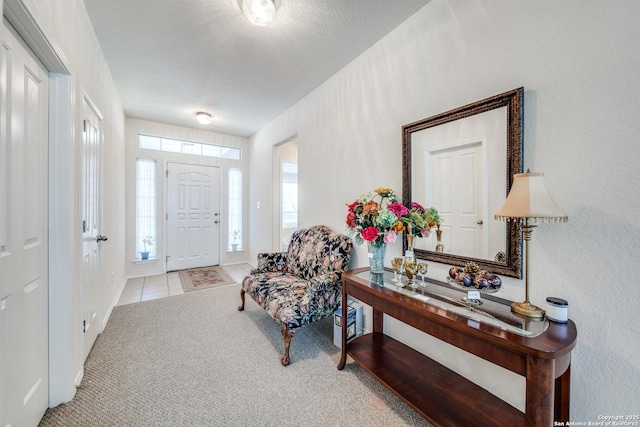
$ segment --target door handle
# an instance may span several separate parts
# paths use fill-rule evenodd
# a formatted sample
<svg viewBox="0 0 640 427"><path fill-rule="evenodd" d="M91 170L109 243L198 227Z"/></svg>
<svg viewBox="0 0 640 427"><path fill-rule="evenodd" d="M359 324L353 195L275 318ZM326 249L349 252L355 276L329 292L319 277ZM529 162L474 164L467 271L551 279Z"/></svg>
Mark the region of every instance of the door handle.
<svg viewBox="0 0 640 427"><path fill-rule="evenodd" d="M220 222L217 220L215 220L214 223L217 224Z"/></svg>
<svg viewBox="0 0 640 427"><path fill-rule="evenodd" d="M98 235L96 241L98 242L102 241L106 241L108 240L108 236Z"/></svg>
<svg viewBox="0 0 640 427"><path fill-rule="evenodd" d="M478 225L482 225L483 224L483 220L478 220L477 223Z"/></svg>

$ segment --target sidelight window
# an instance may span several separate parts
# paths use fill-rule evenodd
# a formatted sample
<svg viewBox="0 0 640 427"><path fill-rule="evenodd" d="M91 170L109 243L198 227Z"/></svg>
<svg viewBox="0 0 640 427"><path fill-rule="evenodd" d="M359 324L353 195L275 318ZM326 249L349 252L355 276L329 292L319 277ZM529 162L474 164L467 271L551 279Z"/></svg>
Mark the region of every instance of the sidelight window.
<svg viewBox="0 0 640 427"><path fill-rule="evenodd" d="M228 225L228 250L233 251L242 250L242 237L243 233L242 220L242 200L243 196L242 191L242 170L235 168L231 168L228 173Z"/></svg>
<svg viewBox="0 0 640 427"><path fill-rule="evenodd" d="M136 259L141 260L152 258L156 258L156 224L157 220L156 209L156 161L148 159L137 159L136 164Z"/></svg>

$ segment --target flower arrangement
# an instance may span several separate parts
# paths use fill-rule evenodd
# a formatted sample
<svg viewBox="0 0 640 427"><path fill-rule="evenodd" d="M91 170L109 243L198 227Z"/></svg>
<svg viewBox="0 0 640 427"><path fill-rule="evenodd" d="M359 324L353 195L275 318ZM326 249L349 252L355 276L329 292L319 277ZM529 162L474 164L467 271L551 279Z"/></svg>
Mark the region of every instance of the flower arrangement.
<svg viewBox="0 0 640 427"><path fill-rule="evenodd" d="M149 235L142 239L142 241L144 245L144 252L149 252L149 247L153 245L154 241L153 236L151 236Z"/></svg>
<svg viewBox="0 0 640 427"><path fill-rule="evenodd" d="M232 234L233 236L233 240L231 244L232 251L237 251L239 246L238 242L240 235L240 230L234 230Z"/></svg>
<svg viewBox="0 0 640 427"><path fill-rule="evenodd" d="M426 238L429 237L431 229L435 226L441 223L438 211L433 207L425 209L423 206L416 202L412 202L412 208L400 219L407 229L410 224L411 226L411 233L417 236Z"/></svg>
<svg viewBox="0 0 640 427"><path fill-rule="evenodd" d="M398 219L409 210L398 202L394 192L391 188L379 187L372 193L365 193L348 206L348 211L346 221L348 234L352 236L357 244L361 244L366 241L374 245L393 244L397 238L397 233L402 231L404 227Z"/></svg>
<svg viewBox="0 0 640 427"><path fill-rule="evenodd" d="M153 245L154 241L154 240L153 236L149 235L142 239L142 242L144 246L144 250L140 252L140 259L145 260L149 259L149 247Z"/></svg>
<svg viewBox="0 0 640 427"><path fill-rule="evenodd" d="M420 204L414 202L410 210L398 201L393 188L379 187L372 193L365 193L348 206L348 211L346 220L347 232L354 239L357 244L361 244L366 241L375 246L395 243L398 234L410 228L412 232L424 237L428 237L430 229L440 221L438 213L435 208L424 209Z"/></svg>

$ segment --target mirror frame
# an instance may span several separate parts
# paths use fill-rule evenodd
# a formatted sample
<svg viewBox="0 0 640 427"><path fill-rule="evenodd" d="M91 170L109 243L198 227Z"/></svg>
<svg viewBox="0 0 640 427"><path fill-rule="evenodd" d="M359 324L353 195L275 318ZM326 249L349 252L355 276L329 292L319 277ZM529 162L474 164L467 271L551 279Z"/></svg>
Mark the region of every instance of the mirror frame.
<svg viewBox="0 0 640 427"><path fill-rule="evenodd" d="M411 138L413 133L429 128L461 119L502 107L507 107L507 124L506 135L507 151L505 184L506 182L506 194L509 194L513 181L514 174L523 172L523 104L524 91L523 87L507 92L424 119L402 126L403 185L403 204L410 209L412 201L412 157L411 153L412 145ZM505 249L506 257L506 262L467 257L419 249L415 249L414 253L417 258L451 265L462 266L471 261L475 262L482 268L495 273L513 277L522 278L522 237L517 222L509 221L504 223L507 228ZM407 251L407 241L403 238L403 249Z"/></svg>

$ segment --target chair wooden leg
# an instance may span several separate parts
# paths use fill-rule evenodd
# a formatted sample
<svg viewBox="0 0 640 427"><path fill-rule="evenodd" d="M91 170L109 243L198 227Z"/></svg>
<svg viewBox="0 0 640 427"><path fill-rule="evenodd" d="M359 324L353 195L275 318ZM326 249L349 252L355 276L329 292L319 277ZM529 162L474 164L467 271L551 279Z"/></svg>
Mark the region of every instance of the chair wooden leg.
<svg viewBox="0 0 640 427"><path fill-rule="evenodd" d="M290 363L290 356L289 356L291 340L295 334L295 331L289 331L284 327L282 327L281 330L284 342L284 347L285 351L283 356L281 358L281 364L284 366L288 366Z"/></svg>
<svg viewBox="0 0 640 427"><path fill-rule="evenodd" d="M241 301L241 305L237 307L239 311L243 311L245 307L245 290L243 289L241 289L240 293Z"/></svg>

